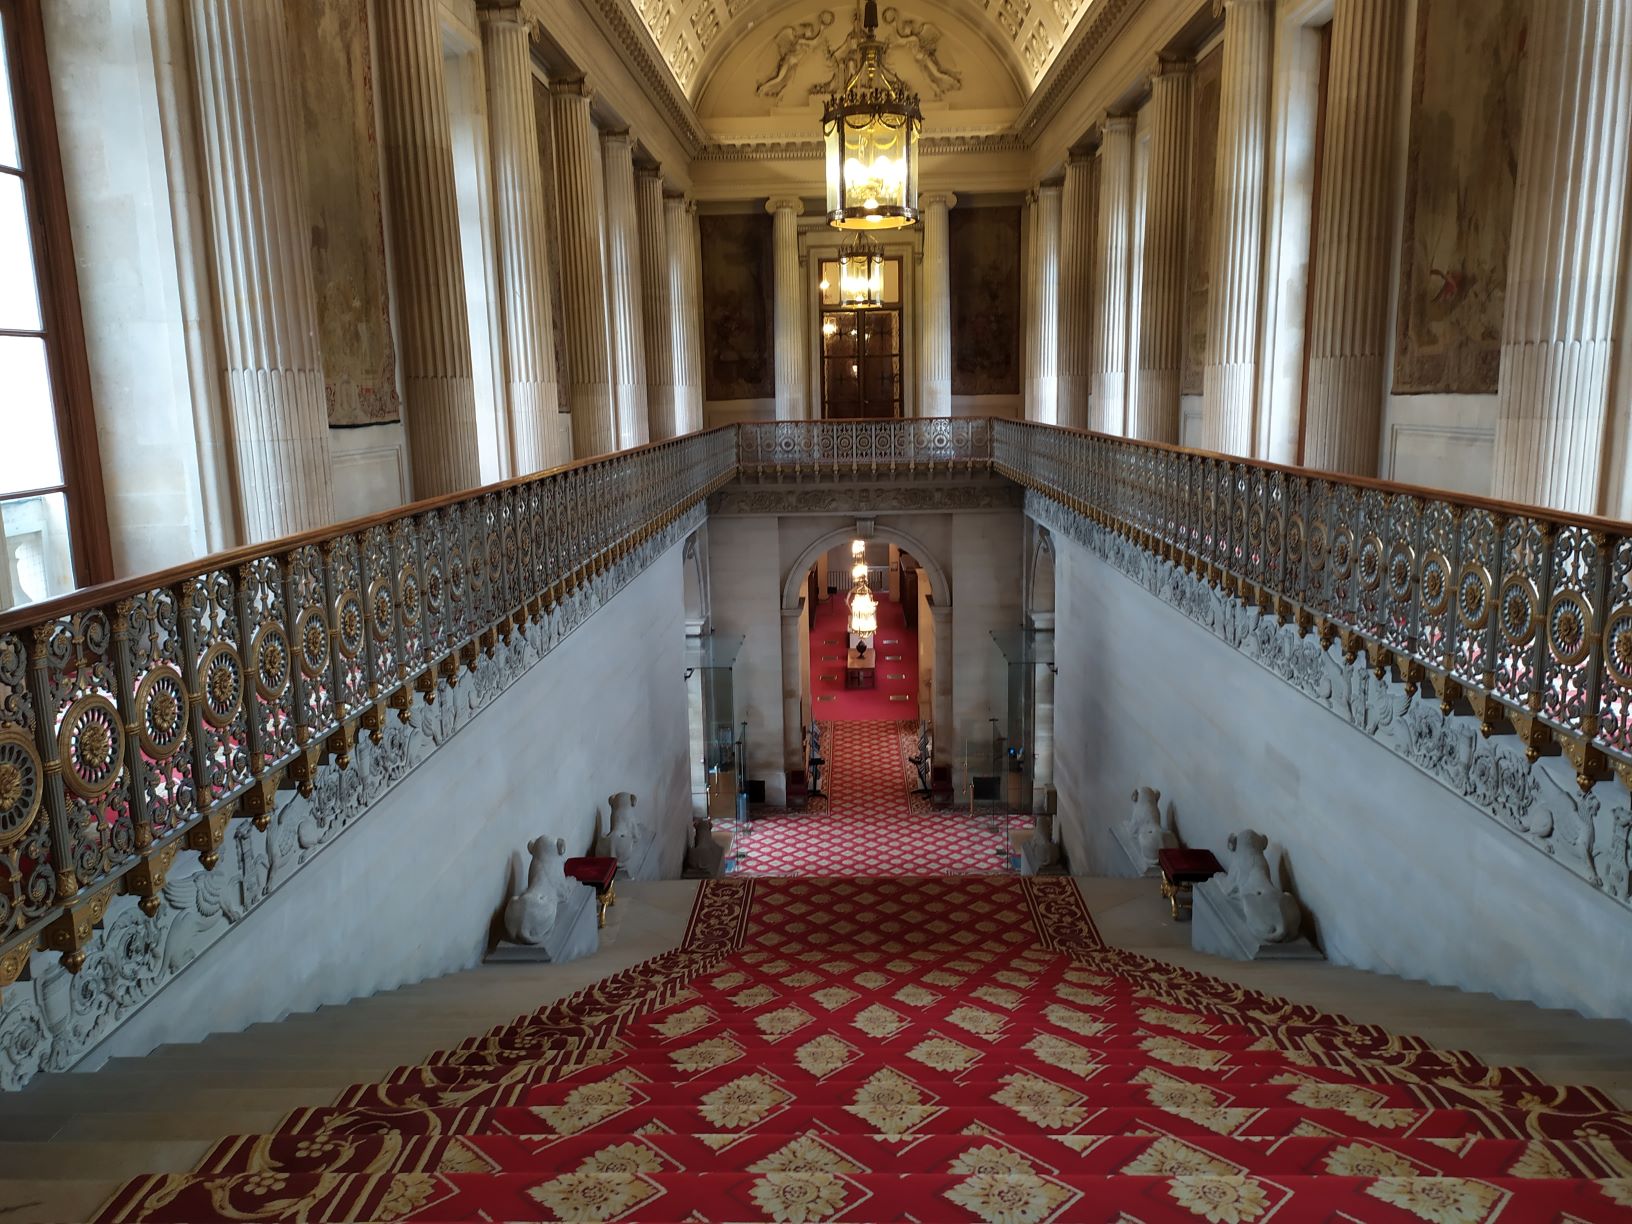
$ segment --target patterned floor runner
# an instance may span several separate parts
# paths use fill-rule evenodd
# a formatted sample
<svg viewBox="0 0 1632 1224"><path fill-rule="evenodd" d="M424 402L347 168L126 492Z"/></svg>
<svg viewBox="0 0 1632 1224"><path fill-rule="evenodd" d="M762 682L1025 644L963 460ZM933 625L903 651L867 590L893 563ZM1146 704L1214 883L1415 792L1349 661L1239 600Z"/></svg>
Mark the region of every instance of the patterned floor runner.
<svg viewBox="0 0 1632 1224"><path fill-rule="evenodd" d="M1009 872L1014 866L1005 829L1016 831L1030 828L1030 816L974 815L965 809L938 809L916 790L919 776L908 759L917 748L915 721L822 723L822 741L828 765L823 798L813 799L804 811L766 810L733 837L731 865L735 874L762 876L976 875Z"/></svg>
<svg viewBox="0 0 1632 1224"><path fill-rule="evenodd" d="M1103 946L1070 879L1000 878L725 880L703 885L685 946L318 1108L295 1111L276 1134L224 1139L191 1174L137 1178L106 1205L102 1220L925 1220L1166 1222L1353 1221L1388 1224L1627 1220L1632 1209L1632 1119L1593 1089L1548 1087L1523 1070L1506 1069Z"/></svg>

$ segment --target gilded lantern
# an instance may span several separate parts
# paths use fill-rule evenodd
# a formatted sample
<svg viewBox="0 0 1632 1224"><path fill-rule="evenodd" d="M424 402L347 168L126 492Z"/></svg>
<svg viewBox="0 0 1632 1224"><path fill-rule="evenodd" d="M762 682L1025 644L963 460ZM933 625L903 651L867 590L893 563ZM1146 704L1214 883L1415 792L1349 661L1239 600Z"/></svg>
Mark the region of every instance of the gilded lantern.
<svg viewBox="0 0 1632 1224"><path fill-rule="evenodd" d="M834 227L857 230L893 229L910 225L918 219L917 146L922 120L919 99L883 62L885 46L876 36L877 0L867 0L863 18L865 33L857 48L857 66L842 90L828 100L823 112L829 221Z"/></svg>

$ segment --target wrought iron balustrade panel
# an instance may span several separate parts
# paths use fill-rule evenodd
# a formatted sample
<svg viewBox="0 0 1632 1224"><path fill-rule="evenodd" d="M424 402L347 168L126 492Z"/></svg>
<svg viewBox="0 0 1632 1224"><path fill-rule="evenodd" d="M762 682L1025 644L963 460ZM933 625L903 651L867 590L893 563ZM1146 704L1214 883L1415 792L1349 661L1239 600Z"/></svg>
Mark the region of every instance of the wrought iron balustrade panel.
<svg viewBox="0 0 1632 1224"><path fill-rule="evenodd" d="M1023 422L993 421L993 470L1167 556L1229 591L1330 638L1341 636L1346 655L1366 652L1376 670L1393 664L1410 687L1426 676L1439 686L1447 709L1462 695L1475 700L1484 726L1508 719L1533 755L1552 737L1565 749L1584 789L1615 766L1632 785L1632 549L1626 525L1341 477Z"/></svg>
<svg viewBox="0 0 1632 1224"><path fill-rule="evenodd" d="M737 464L737 434L729 429L682 438L293 540L214 558L146 584L136 579L0 616L0 988L14 983L33 949L56 950L74 970L114 894L123 890L155 914L166 873L185 844L212 867L230 816L265 818L279 786L311 787L312 771L326 753L343 764L359 726L377 734L388 704L407 717L413 688L432 691L435 671L475 661L474 646L542 612L731 479Z"/></svg>

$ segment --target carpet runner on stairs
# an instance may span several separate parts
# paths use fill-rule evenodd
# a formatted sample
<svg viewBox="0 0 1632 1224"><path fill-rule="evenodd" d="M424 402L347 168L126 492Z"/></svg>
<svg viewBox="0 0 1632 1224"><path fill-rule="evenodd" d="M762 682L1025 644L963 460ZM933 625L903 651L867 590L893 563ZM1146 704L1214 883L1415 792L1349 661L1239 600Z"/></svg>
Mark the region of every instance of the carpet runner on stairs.
<svg viewBox="0 0 1632 1224"><path fill-rule="evenodd" d="M1502 1068L1103 945L1069 878L719 880L703 885L684 946L321 1107L295 1111L275 1134L224 1139L191 1174L137 1178L106 1204L101 1220L925 1220L1166 1222L1347 1221L1382 1222L1603 1221L1632 1219L1632 1118L1594 1089L1549 1087L1524 1070Z"/></svg>

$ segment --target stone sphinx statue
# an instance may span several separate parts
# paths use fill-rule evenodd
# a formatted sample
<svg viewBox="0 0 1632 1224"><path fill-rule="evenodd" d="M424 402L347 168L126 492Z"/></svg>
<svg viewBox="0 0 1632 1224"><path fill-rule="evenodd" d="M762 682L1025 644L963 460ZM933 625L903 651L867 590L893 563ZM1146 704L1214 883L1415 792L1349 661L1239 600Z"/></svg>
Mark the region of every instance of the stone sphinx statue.
<svg viewBox="0 0 1632 1224"><path fill-rule="evenodd" d="M506 904L503 917L505 930L510 940L519 944L542 946L554 926L568 886L563 868L566 856L565 840L540 837L527 844L531 857L524 886L520 878L520 855L516 861L514 892Z"/></svg>
<svg viewBox="0 0 1632 1224"><path fill-rule="evenodd" d="M705 816L692 820L683 872L684 878L715 878L719 876L725 855L724 850L715 839L712 820Z"/></svg>
<svg viewBox="0 0 1632 1224"><path fill-rule="evenodd" d="M638 849L645 838L646 830L632 814L637 802L636 796L629 792L618 792L608 797L610 812L596 842L596 855L616 858L621 868L633 867Z"/></svg>
<svg viewBox="0 0 1632 1224"><path fill-rule="evenodd" d="M1137 852L1136 867L1147 872L1157 867L1158 852L1165 848L1177 848L1177 837L1163 820L1159 807L1160 792L1151 787L1138 787L1132 792L1133 808L1123 827L1131 852Z"/></svg>
<svg viewBox="0 0 1632 1224"><path fill-rule="evenodd" d="M1246 829L1230 835L1226 841L1225 872L1222 879L1224 893L1244 915L1249 933L1261 943L1284 943L1298 938L1301 926L1301 910L1295 898L1274 883L1265 853L1268 838L1255 830Z"/></svg>

